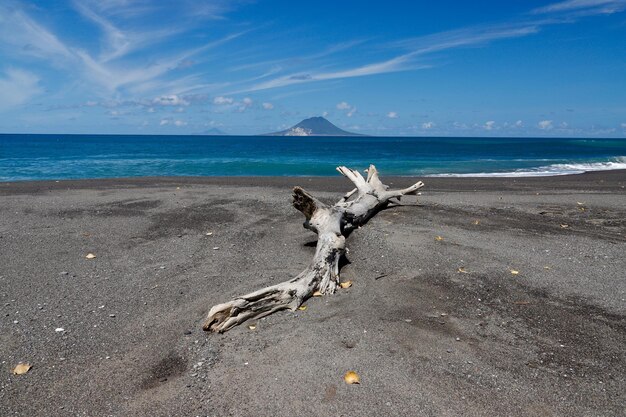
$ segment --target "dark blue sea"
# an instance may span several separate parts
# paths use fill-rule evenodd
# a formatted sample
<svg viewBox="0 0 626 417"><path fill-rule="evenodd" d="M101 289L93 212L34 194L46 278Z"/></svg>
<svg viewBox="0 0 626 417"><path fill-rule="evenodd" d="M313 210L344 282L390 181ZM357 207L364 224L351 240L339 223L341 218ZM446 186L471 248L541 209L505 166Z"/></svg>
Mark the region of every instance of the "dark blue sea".
<svg viewBox="0 0 626 417"><path fill-rule="evenodd" d="M26 135L0 134L0 181L158 176L336 176L335 166L342 165L363 169L373 162L384 175L450 176L533 176L565 174L596 170L626 169L626 139L476 138L384 137L282 137L248 136L50 135Z"/></svg>

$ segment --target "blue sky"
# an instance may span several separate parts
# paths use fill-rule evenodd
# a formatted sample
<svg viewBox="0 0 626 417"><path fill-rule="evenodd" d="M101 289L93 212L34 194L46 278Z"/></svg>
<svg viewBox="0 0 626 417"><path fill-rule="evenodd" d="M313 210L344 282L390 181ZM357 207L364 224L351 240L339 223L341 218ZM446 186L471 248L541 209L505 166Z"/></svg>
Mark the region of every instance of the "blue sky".
<svg viewBox="0 0 626 417"><path fill-rule="evenodd" d="M3 0L0 4L0 133L80 133L197 134L216 128L230 134L252 134L281 130L309 116L323 115L343 129L375 135L446 136L551 136L626 137L626 0L506 1L314 1L238 1L192 0L170 1L117 0L33 1Z"/></svg>

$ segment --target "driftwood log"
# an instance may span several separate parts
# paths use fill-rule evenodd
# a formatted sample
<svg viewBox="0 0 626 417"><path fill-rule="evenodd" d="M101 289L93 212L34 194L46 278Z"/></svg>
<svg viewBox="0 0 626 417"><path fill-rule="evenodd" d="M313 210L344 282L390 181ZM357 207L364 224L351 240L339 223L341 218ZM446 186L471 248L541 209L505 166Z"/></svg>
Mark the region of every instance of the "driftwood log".
<svg viewBox="0 0 626 417"><path fill-rule="evenodd" d="M366 179L357 171L341 166L336 169L356 186L333 206L326 205L298 186L293 189L293 206L305 215L304 227L316 233L318 237L316 252L310 265L295 278L236 298L231 301L213 306L203 324L203 329L207 331L224 332L246 320L263 317L283 309L295 310L318 290L322 294L333 294L339 285L339 262L345 251L345 239L354 229L363 225L378 212L389 204L392 199L399 199L405 195L415 194L424 184L420 181L407 188L399 190L392 190L380 181L376 168L370 164Z"/></svg>

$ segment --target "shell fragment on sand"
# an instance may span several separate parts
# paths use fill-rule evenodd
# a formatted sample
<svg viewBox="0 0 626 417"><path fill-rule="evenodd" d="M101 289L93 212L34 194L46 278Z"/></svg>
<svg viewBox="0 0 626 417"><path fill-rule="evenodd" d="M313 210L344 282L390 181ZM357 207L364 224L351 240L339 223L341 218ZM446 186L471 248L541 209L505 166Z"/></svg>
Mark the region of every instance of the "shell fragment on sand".
<svg viewBox="0 0 626 417"><path fill-rule="evenodd" d="M360 378L358 374L356 372L352 371L348 371L344 376L344 381L348 384L360 384Z"/></svg>

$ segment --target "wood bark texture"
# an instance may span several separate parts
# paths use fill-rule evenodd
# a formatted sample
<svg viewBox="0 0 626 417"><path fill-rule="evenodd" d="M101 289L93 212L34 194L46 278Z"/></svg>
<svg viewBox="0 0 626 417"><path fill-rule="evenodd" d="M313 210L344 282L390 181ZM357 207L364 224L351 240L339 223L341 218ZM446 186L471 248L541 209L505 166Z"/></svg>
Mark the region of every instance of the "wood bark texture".
<svg viewBox="0 0 626 417"><path fill-rule="evenodd" d="M380 210L386 208L392 199L399 199L403 196L415 194L424 184L420 181L402 190L389 190L388 186L382 183L374 165L370 165L365 179L358 171L341 166L336 169L356 186L332 206L326 205L298 186L293 189L293 206L305 216L304 227L316 233L318 238L315 254L311 263L305 270L293 279L246 294L227 302L213 306L210 310L203 324L203 330L215 332L224 332L250 319L257 319L283 309L295 310L317 291L323 294L333 294L339 285L339 262L345 251L345 240L353 230L363 225Z"/></svg>

